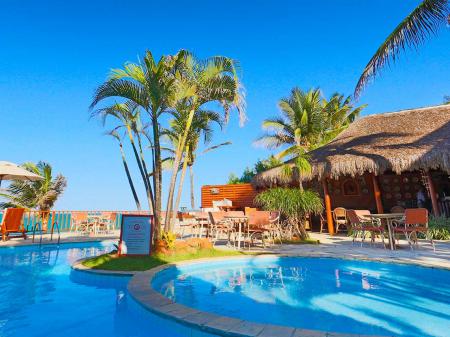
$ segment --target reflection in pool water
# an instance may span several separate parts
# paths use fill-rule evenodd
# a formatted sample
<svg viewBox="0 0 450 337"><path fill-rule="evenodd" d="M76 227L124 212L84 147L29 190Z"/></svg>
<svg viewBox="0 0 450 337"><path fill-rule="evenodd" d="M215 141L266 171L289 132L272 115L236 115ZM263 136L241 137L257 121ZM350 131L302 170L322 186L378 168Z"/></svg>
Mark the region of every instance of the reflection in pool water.
<svg viewBox="0 0 450 337"><path fill-rule="evenodd" d="M310 329L348 333L415 336L446 336L450 325L450 271L412 266L371 262L323 258L286 258L267 257L189 265L176 268L170 268L158 274L153 281L152 286L166 296L180 303L202 310L253 321L300 327Z"/></svg>
<svg viewBox="0 0 450 337"><path fill-rule="evenodd" d="M110 250L111 243L88 243L84 244L72 244L33 246L12 248L0 248L0 337L26 337L43 336L47 337L66 336L77 336L158 337L210 336L160 318L146 311L129 296L126 289L129 277L95 275L84 272L72 271L70 267L71 263L80 258L98 254Z"/></svg>

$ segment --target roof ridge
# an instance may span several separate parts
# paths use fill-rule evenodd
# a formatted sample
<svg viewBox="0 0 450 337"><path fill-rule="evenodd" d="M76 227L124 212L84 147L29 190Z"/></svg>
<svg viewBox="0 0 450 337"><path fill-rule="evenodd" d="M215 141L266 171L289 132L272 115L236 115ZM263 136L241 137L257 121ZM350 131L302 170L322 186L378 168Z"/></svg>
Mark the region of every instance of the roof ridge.
<svg viewBox="0 0 450 337"><path fill-rule="evenodd" d="M359 119L360 120L371 117L382 117L391 116L394 114L400 114L407 113L415 111L420 111L434 109L448 108L450 111L450 104L441 104L439 105L429 106L417 108L404 109L402 110L388 112L384 112L376 113L364 116Z"/></svg>

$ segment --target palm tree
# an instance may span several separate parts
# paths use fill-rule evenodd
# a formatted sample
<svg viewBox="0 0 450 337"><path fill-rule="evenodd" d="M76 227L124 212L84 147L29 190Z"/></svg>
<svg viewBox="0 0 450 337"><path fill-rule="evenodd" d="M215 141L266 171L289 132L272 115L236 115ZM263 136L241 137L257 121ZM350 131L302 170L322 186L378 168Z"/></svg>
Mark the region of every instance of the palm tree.
<svg viewBox="0 0 450 337"><path fill-rule="evenodd" d="M0 203L0 208L18 207L29 209L34 209L42 211L47 211L51 209L56 201L66 188L67 184L66 178L59 173L55 178L52 174L52 167L48 163L40 161L36 164L30 162L21 165L27 170L43 177L44 179L36 181L13 181L8 187L5 193L0 194L0 196L8 200L8 201Z"/></svg>
<svg viewBox="0 0 450 337"><path fill-rule="evenodd" d="M228 120L229 112L232 108L236 108L242 124L245 119L244 108L244 102L241 90L241 85L237 73L237 66L236 62L229 58L220 56L212 57L202 61L197 60L191 53L184 52L177 57L183 59L175 74L175 81L177 85L177 101L182 103L188 113L186 123L186 127L180 135L175 153L173 170L170 182L165 223L165 230L168 231L172 230L171 214L173 209L173 200L178 170L186 147L188 135L196 111L201 110L203 106L209 103L215 102L221 105L224 111L224 121Z"/></svg>
<svg viewBox="0 0 450 337"><path fill-rule="evenodd" d="M183 153L183 157L181 169L181 175L179 183L175 205L175 210L178 210L181 198L181 194L187 168L189 168L190 178L190 185L191 207L195 210L194 189L194 183L193 166L195 162L199 143L202 137L204 144L209 144L212 138L213 132L212 124L215 123L221 128L223 127L223 121L220 115L213 111L200 110L195 113L186 141L185 149ZM186 128L189 112L187 109L179 104L172 113L173 118L170 122L170 128L162 132L171 142L173 148L163 148L170 153L171 157L167 158L173 163L174 157L180 136ZM209 147L203 150L202 154L206 153L226 145L232 144L230 142L227 142Z"/></svg>
<svg viewBox="0 0 450 337"><path fill-rule="evenodd" d="M115 117L120 124L113 130L124 128L129 139L145 188L150 211L153 211L153 193L150 182L146 163L143 151L142 140L141 138L142 130L141 116L139 106L135 103L131 101L127 101L124 103L114 103L113 105L94 110L91 116L97 116L101 118L104 126L108 117ZM115 136L110 131L109 135ZM138 145L136 146L135 136Z"/></svg>
<svg viewBox="0 0 450 337"><path fill-rule="evenodd" d="M450 104L450 96L444 96L444 104Z"/></svg>
<svg viewBox="0 0 450 337"><path fill-rule="evenodd" d="M448 0L423 0L394 30L380 46L366 66L356 86L354 96L358 97L370 79L375 77L383 67L391 62L395 62L401 52L408 48L418 49L429 37L436 34L441 26L445 24L446 22L450 24L449 4Z"/></svg>
<svg viewBox="0 0 450 337"><path fill-rule="evenodd" d="M122 159L123 164L126 174L129 185L133 195L134 201L135 201L137 210L141 210L141 207L139 199L135 189L134 185L128 166L126 159L125 153L123 149L123 146L122 139L116 129L114 129L110 131L105 134L112 136L118 141Z"/></svg>
<svg viewBox="0 0 450 337"><path fill-rule="evenodd" d="M330 141L332 136L335 136L348 126L359 114L366 105L361 106L356 108L352 105L350 97L344 99L344 95L334 94L329 100L323 99L320 89L312 89L306 92L298 88L294 88L291 92L290 96L279 101L279 106L282 116L267 119L263 121L262 127L266 132L256 140L256 144L260 144L271 149L276 149L288 146L275 156L280 159L298 152L296 148L303 148L306 152L325 144Z"/></svg>
<svg viewBox="0 0 450 337"><path fill-rule="evenodd" d="M162 56L157 62L150 51L147 51L142 60L138 63L128 63L121 69L114 69L107 80L101 85L97 89L90 107L93 108L103 100L111 98L120 98L134 103L146 111L150 119L152 144L153 190L151 201L154 214L154 219L155 223L153 236L155 239L159 238L161 204L162 182L162 165L160 139L160 117L167 109L171 105L171 101L175 92L175 85L173 73L182 57L177 57Z"/></svg>
<svg viewBox="0 0 450 337"><path fill-rule="evenodd" d="M255 142L271 149L284 148L275 157L279 159L295 157L294 164L300 176L311 172L311 167L307 153L312 150L329 142L350 124L366 106L354 107L351 102L351 98L336 93L328 100L323 98L320 89L311 89L305 92L298 88L293 88L289 97L280 100L279 105L281 116L264 120L262 124L265 133ZM283 169L285 176L292 176L292 167L286 164ZM301 190L302 188L301 178L299 179Z"/></svg>

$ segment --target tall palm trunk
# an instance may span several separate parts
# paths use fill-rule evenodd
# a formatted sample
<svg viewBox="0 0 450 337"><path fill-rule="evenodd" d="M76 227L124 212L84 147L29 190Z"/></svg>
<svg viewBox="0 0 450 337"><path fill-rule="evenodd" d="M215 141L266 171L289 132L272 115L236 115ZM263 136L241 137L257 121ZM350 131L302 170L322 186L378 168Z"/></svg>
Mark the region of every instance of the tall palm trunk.
<svg viewBox="0 0 450 337"><path fill-rule="evenodd" d="M169 188L169 192L167 206L167 212L165 220L165 231L173 231L173 225L171 219L172 219L171 214L173 210L173 200L176 181L179 165L180 165L183 152L183 150L185 147L188 134L191 127L192 121L196 110L194 107L189 113L188 119L186 125L184 132L178 144L175 156L173 168Z"/></svg>
<svg viewBox="0 0 450 337"><path fill-rule="evenodd" d="M193 164L189 165L190 181L190 193L191 209L194 210L195 208L194 188L194 179Z"/></svg>
<svg viewBox="0 0 450 337"><path fill-rule="evenodd" d="M176 213L179 209L184 182L185 176L187 170L188 158L187 158L189 151L189 145L187 145L185 149L185 156L182 169L178 187L177 196L175 203L175 206L173 220L174 221L176 217Z"/></svg>
<svg viewBox="0 0 450 337"><path fill-rule="evenodd" d="M141 138L139 134L137 134L138 144L139 148L139 152L141 161L146 183L151 194L147 194L147 197L150 197L149 201L150 213L154 214L154 197L152 193L152 190L150 182L149 175L143 151L142 146Z"/></svg>
<svg viewBox="0 0 450 337"><path fill-rule="evenodd" d="M160 236L160 232L161 226L160 222L162 194L162 168L161 155L160 140L158 119L156 115L152 115L153 139L154 157L153 166L154 164L153 184L155 193L154 197L155 197L154 201L155 205L154 210L154 227L153 238L157 240Z"/></svg>
<svg viewBox="0 0 450 337"><path fill-rule="evenodd" d="M119 144L119 145L123 163L125 171L127 176L128 182L134 198L134 200L136 204L137 210L141 210L141 207L139 199L134 186L130 172L128 166L123 148L123 145L121 141Z"/></svg>
<svg viewBox="0 0 450 337"><path fill-rule="evenodd" d="M148 185L148 180L145 174L140 157L137 150L132 133L131 128L130 130L127 126L127 129L130 140L132 147L138 166L140 172L145 186L147 199L150 212L153 212L154 207L153 206L153 194L151 188L152 187Z"/></svg>

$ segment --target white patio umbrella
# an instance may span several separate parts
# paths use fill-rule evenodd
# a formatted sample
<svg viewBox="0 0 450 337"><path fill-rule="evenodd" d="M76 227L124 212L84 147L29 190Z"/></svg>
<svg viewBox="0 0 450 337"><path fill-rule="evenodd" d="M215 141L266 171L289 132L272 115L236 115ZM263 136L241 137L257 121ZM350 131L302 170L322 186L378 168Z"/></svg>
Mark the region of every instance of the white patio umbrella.
<svg viewBox="0 0 450 337"><path fill-rule="evenodd" d="M44 179L44 178L17 165L13 163L4 161L0 161L0 185L3 180L24 180L35 181Z"/></svg>

